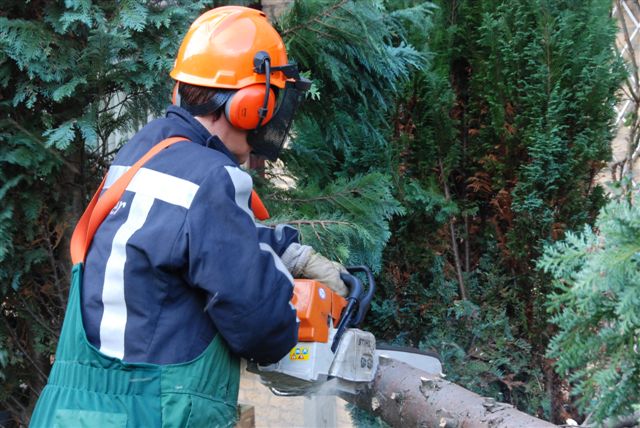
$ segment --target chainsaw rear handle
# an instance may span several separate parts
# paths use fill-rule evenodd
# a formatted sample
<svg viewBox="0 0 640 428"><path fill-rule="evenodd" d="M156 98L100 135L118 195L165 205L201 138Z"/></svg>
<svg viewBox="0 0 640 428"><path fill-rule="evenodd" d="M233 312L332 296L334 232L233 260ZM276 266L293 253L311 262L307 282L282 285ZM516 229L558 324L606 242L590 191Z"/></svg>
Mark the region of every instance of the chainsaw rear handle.
<svg viewBox="0 0 640 428"><path fill-rule="evenodd" d="M355 297L358 301L358 312L351 320L350 325L355 327L360 325L363 321L370 306L371 301L375 292L375 281L369 267L362 265L345 267L350 274L341 274L341 278L350 289L349 297ZM368 287L365 295L363 292L363 287L361 281L351 273L364 272L367 278ZM352 293L352 283L354 284L353 289L358 289L357 294Z"/></svg>

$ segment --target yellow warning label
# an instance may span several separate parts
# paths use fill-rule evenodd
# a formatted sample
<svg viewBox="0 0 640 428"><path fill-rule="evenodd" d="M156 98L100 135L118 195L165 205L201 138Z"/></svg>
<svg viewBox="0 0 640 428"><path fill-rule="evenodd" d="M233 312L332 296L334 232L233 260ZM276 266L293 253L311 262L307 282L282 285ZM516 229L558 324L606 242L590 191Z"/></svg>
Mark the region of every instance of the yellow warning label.
<svg viewBox="0 0 640 428"><path fill-rule="evenodd" d="M305 347L294 347L290 352L289 356L291 361L292 360L308 360L310 355L309 350L309 348Z"/></svg>

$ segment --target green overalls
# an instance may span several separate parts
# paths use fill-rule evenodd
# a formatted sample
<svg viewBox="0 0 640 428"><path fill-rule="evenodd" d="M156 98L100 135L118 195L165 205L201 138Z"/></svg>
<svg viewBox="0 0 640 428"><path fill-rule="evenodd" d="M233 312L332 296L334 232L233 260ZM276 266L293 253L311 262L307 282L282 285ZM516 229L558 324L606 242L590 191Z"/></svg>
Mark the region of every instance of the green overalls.
<svg viewBox="0 0 640 428"><path fill-rule="evenodd" d="M56 353L56 357L48 382L39 399L29 425L34 428L47 427L128 427L132 428L153 427L222 427L233 426L236 418L236 406L239 384L239 359L231 354L218 334L202 354L192 361L180 364L162 365L138 363L129 363L104 355L87 341L83 325L80 304L80 295L82 280L82 264L76 264L73 268L70 294L66 315Z"/></svg>
<svg viewBox="0 0 640 428"><path fill-rule="evenodd" d="M164 365L126 362L103 354L88 341L84 328L81 310L81 296L83 276L83 262L95 230L120 197L136 171L149 159L168 146L186 139L181 137L171 137L159 143L135 164L101 196L104 180L80 220L71 240L71 252L74 263L68 304L54 362L48 381L37 403L30 423L31 427L107 428L118 427L138 428L173 427L227 427L235 424L239 379L239 358L231 353L218 333L201 355L189 362Z"/></svg>

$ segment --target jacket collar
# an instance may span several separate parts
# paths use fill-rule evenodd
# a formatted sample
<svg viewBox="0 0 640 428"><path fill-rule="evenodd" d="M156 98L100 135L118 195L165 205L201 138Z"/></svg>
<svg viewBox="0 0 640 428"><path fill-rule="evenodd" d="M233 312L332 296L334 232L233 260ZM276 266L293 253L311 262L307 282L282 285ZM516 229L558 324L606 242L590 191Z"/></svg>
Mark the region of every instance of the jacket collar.
<svg viewBox="0 0 640 428"><path fill-rule="evenodd" d="M170 105L167 109L166 117L180 121L182 126L180 126L183 136L195 143L215 150L223 153L237 165L239 165L238 161L234 154L230 152L218 136L212 134L197 120L188 112L184 109L175 105Z"/></svg>

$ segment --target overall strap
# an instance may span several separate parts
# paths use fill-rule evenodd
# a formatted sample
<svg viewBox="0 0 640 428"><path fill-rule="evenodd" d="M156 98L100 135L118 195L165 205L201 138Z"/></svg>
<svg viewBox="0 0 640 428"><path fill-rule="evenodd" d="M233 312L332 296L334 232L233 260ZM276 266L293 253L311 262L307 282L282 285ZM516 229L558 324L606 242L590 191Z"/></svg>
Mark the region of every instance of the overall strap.
<svg viewBox="0 0 640 428"><path fill-rule="evenodd" d="M76 264L84 261L88 250L97 229L107 215L121 198L129 183L138 170L150 159L162 150L180 141L189 141L183 137L170 137L157 144L143 156L133 165L110 187L100 196L102 190L106 179L106 175L77 224L72 236L70 245L72 264Z"/></svg>

